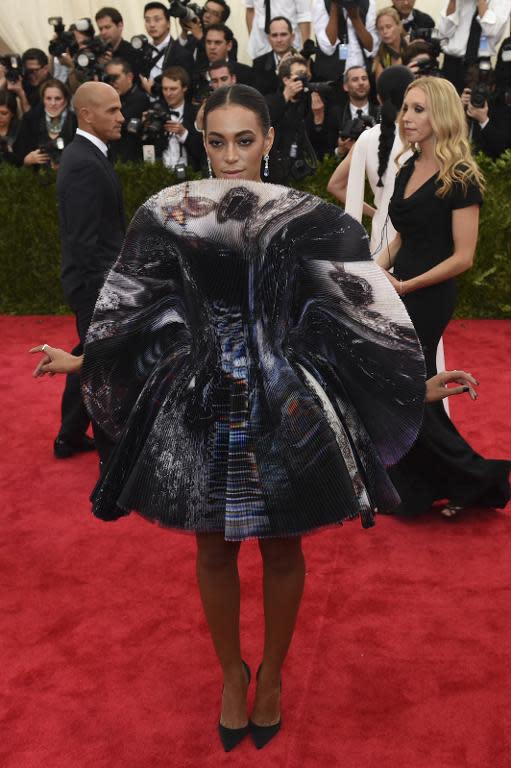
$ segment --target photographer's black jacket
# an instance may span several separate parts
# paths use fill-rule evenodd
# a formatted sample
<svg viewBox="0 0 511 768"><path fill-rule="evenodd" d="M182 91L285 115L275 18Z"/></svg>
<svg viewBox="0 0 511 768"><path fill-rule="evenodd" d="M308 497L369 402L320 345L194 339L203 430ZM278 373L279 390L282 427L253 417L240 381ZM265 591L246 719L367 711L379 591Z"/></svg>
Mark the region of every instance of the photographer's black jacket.
<svg viewBox="0 0 511 768"><path fill-rule="evenodd" d="M511 107L506 104L503 98L499 97L494 101L490 101L488 115L489 121L485 128L482 129L479 124L473 121L471 136L476 148L495 160L505 151L511 147Z"/></svg>
<svg viewBox="0 0 511 768"><path fill-rule="evenodd" d="M198 109L189 102L185 102L182 125L188 130L188 135L184 143L186 149L188 165L195 171L199 171L206 165L206 159L202 133L197 131L195 127L195 120ZM160 159L168 145L168 135L165 133L154 142L156 157ZM162 103L168 109L172 109L163 102Z"/></svg>
<svg viewBox="0 0 511 768"><path fill-rule="evenodd" d="M177 40L171 39L169 45L165 48L163 52L157 53L155 50L155 54L150 62L145 62L140 68L140 72L148 78L154 65L157 64L164 70L172 66L180 66L184 68L191 77L193 72L194 64L194 60L192 55L188 49L180 44Z"/></svg>
<svg viewBox="0 0 511 768"><path fill-rule="evenodd" d="M26 155L42 146L46 145L50 140L47 130L44 107L42 101L28 112L23 115L18 135L13 145L13 150L17 164L22 165ZM77 125L75 114L69 109L60 135L63 139L66 146L71 142L76 131Z"/></svg>
<svg viewBox="0 0 511 768"><path fill-rule="evenodd" d="M419 29L434 29L435 23L432 17L426 13L414 8L412 11L413 21L403 21L403 26L406 32Z"/></svg>
<svg viewBox="0 0 511 768"><path fill-rule="evenodd" d="M332 155L337 145L337 141L339 136L339 132L352 120L350 106L349 102L342 107L336 104L331 107L328 114L327 136L326 140L327 150ZM380 110L379 107L369 102L369 116L373 118L378 123Z"/></svg>
<svg viewBox="0 0 511 768"><path fill-rule="evenodd" d="M254 59L253 64L254 87L264 95L273 94L279 89L279 80L276 71L276 65L274 52L270 51Z"/></svg>
<svg viewBox="0 0 511 768"><path fill-rule="evenodd" d="M94 301L102 286L106 275L119 254L124 237L125 221L121 187L112 165L97 147L85 137L76 136L63 153L57 177L57 182L62 258L61 280L64 293L71 307Z"/></svg>
<svg viewBox="0 0 511 768"><path fill-rule="evenodd" d="M128 132L127 129L130 119L135 118L141 118L143 112L149 108L150 101L147 94L135 85L125 94L121 98L121 110L124 117L125 121L122 127L121 137L120 141L112 142L110 146L110 151L113 161L130 162L142 161L142 143L138 136Z"/></svg>
<svg viewBox="0 0 511 768"><path fill-rule="evenodd" d="M297 157L299 158L303 155L304 147L304 141L303 137L305 133L316 154L318 159L322 159L327 149L327 121L328 107L325 103L325 120L322 126L315 126L310 101L310 97L307 93L297 101L286 102L283 95L283 90L279 89L277 93L265 96L270 112L271 123L275 130L275 139L270 155L270 178L273 183L280 183L285 181L278 178L276 174L276 168L283 160L283 165L287 165L292 144L297 143Z"/></svg>

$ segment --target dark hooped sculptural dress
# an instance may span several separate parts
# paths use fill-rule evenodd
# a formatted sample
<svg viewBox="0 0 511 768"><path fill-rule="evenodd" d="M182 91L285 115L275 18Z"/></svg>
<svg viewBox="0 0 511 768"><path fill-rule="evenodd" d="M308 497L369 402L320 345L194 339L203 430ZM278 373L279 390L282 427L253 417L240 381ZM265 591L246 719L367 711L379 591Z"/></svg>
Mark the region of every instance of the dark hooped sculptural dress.
<svg viewBox="0 0 511 768"><path fill-rule="evenodd" d="M308 194L273 185L250 182L205 180L167 188L146 202L134 216L121 253L100 294L86 344L82 382L85 401L93 419L117 442L92 496L94 515L109 521L134 511L161 525L190 532L222 532L226 540L297 535L359 516L364 527L372 526L375 511L391 511L400 501L385 471L413 445L422 420L424 393L424 362L416 334L401 301L379 267L372 261L364 228L338 208Z"/></svg>

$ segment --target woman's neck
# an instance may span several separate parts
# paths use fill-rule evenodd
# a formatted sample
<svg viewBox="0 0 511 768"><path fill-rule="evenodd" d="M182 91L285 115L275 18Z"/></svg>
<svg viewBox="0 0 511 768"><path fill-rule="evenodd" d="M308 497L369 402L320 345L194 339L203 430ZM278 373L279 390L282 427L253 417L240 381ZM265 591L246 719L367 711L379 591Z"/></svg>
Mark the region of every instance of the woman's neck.
<svg viewBox="0 0 511 768"><path fill-rule="evenodd" d="M432 166L438 166L438 162L436 158L435 151L435 141L433 137L419 144L420 150L420 162L425 165Z"/></svg>

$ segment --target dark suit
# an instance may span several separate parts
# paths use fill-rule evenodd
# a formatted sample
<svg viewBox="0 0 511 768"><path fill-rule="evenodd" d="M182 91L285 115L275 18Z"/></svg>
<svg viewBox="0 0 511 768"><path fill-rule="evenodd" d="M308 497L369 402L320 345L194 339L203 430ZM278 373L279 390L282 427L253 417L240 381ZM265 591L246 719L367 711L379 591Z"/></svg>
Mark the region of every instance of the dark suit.
<svg viewBox="0 0 511 768"><path fill-rule="evenodd" d="M253 64L254 87L264 95L276 93L279 87L279 82L276 70L275 56L272 50L270 52L262 55L254 59Z"/></svg>
<svg viewBox="0 0 511 768"><path fill-rule="evenodd" d="M403 21L403 26L406 32L419 29L432 29L435 27L435 23L432 17L426 13L413 8L412 13L413 19L410 21Z"/></svg>
<svg viewBox="0 0 511 768"><path fill-rule="evenodd" d="M97 298L107 273L118 256L124 237L125 221L121 187L112 165L97 147L85 137L76 136L63 153L57 177L57 190L59 209L62 261L61 277L64 294L70 306L75 313L80 344L73 350L73 354L82 354L82 348ZM81 399L79 376L68 376L62 402L62 425L59 435L71 442L85 433L89 420Z"/></svg>
<svg viewBox="0 0 511 768"><path fill-rule="evenodd" d="M28 112L24 114L20 124L19 132L13 145L13 150L16 160L20 166L23 164L23 160L26 155L42 146L46 146L50 141L46 124L45 113L43 104L39 103ZM74 113L69 110L68 111L59 136L64 140L64 144L67 145L71 142L75 133L77 125Z"/></svg>
<svg viewBox="0 0 511 768"><path fill-rule="evenodd" d="M206 165L206 160L202 134L195 129L195 120L198 109L189 102L185 102L184 107L182 124L188 131L188 135L184 143L187 155L187 163L195 171L199 171ZM160 159L168 145L168 135L165 134L154 142L156 157ZM172 109L163 102L167 109Z"/></svg>
<svg viewBox="0 0 511 768"><path fill-rule="evenodd" d="M236 76L236 83L252 86L254 86L254 77L252 68L246 65L242 64L238 62L233 62L234 73Z"/></svg>
<svg viewBox="0 0 511 768"><path fill-rule="evenodd" d="M351 115L350 102L347 102L344 107L337 105L332 106L328 113L327 140L327 151L331 154L333 154L337 145L340 131L345 128L352 119ZM377 106L369 102L369 116L373 118L378 123L380 110Z"/></svg>
<svg viewBox="0 0 511 768"><path fill-rule="evenodd" d="M142 143L140 139L137 135L128 132L129 121L133 118L141 118L143 112L149 109L150 101L148 95L135 84L129 91L121 96L121 110L125 119L121 133L121 139L112 143L110 147L111 158L115 162L135 162L142 161Z"/></svg>

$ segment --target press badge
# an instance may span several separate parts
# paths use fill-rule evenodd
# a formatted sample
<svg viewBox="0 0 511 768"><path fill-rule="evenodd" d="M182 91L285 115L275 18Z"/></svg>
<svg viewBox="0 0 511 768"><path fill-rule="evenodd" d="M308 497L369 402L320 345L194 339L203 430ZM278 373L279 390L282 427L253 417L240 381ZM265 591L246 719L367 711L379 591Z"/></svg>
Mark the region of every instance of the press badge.
<svg viewBox="0 0 511 768"><path fill-rule="evenodd" d="M346 61L348 56L348 49L349 47L347 43L340 43L338 47L338 51L339 59L343 61Z"/></svg>

